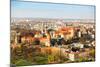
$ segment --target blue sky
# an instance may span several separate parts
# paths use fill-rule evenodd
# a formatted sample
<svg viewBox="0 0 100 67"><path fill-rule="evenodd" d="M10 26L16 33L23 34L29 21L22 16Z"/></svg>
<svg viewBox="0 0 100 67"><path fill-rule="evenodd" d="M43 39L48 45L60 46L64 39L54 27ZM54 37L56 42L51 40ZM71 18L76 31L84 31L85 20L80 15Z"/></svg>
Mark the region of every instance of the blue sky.
<svg viewBox="0 0 100 67"><path fill-rule="evenodd" d="M58 4L46 3L28 2L22 1L24 2L20 1L13 1L15 0L11 1L11 17L16 17L21 18L26 17L30 18L28 17L35 18L57 18L68 19L66 18L75 19L94 19L95 7L94 6L90 6L76 5L62 4Z"/></svg>

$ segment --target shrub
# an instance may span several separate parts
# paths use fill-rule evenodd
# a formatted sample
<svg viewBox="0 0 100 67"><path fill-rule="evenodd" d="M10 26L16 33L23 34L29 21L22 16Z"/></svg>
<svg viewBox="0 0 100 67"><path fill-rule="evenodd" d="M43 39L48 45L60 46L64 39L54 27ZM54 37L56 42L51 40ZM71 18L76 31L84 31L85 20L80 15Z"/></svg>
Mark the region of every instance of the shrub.
<svg viewBox="0 0 100 67"><path fill-rule="evenodd" d="M49 63L54 62L54 56L52 55L48 55L48 61Z"/></svg>
<svg viewBox="0 0 100 67"><path fill-rule="evenodd" d="M95 58L95 49L92 49L90 52L89 56L90 54L90 56Z"/></svg>

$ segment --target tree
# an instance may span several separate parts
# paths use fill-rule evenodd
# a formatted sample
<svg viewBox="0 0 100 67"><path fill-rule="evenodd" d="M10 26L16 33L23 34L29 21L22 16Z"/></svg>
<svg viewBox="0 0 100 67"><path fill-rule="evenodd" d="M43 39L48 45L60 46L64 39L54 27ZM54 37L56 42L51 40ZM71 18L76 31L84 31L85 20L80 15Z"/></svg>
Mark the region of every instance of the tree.
<svg viewBox="0 0 100 67"><path fill-rule="evenodd" d="M39 39L35 39L32 44L35 45L40 45L40 40Z"/></svg>

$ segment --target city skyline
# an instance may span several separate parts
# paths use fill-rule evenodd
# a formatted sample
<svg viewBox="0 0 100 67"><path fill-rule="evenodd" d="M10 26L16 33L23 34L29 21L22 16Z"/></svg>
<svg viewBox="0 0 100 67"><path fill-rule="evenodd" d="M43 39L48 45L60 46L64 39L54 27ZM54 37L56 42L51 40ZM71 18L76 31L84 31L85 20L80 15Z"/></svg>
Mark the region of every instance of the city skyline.
<svg viewBox="0 0 100 67"><path fill-rule="evenodd" d="M69 19L94 19L95 17L95 6L89 6L77 5L65 4L61 4L47 3L36 2L32 2L20 1L12 0L11 3L11 17L24 18L22 17L31 18L54 18Z"/></svg>

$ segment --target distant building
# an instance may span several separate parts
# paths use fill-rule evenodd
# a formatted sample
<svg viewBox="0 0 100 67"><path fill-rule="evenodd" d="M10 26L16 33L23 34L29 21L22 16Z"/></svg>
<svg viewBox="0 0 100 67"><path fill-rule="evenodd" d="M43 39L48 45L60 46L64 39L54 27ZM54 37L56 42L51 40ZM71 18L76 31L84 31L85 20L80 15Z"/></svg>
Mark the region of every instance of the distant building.
<svg viewBox="0 0 100 67"><path fill-rule="evenodd" d="M72 27L63 27L65 28L61 28L59 31L61 36L64 37L65 41L66 40L70 39L74 37L74 28Z"/></svg>

